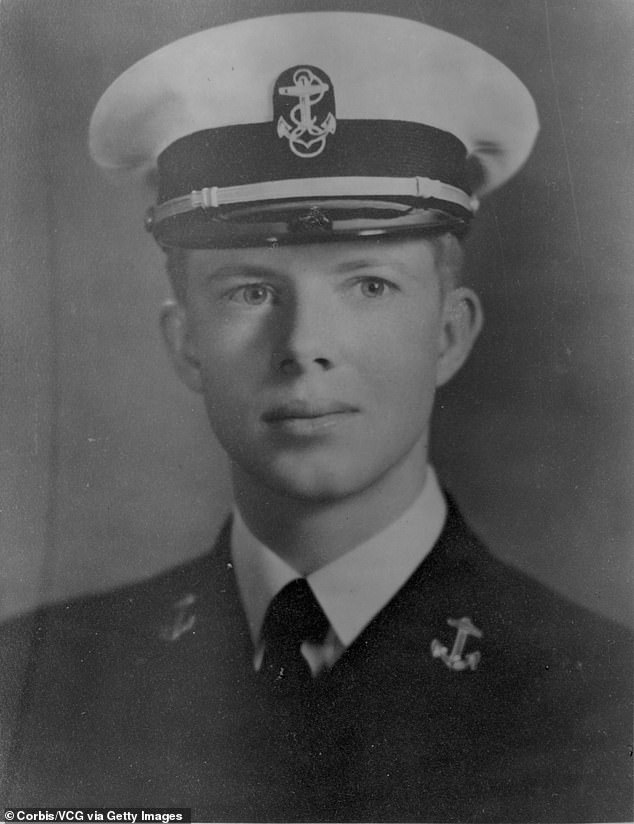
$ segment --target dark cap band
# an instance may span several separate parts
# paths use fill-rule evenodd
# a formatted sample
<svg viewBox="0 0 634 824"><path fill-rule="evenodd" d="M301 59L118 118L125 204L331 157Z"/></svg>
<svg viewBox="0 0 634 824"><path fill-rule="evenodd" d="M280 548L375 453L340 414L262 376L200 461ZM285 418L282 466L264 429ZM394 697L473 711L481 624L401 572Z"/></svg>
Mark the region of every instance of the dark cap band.
<svg viewBox="0 0 634 824"><path fill-rule="evenodd" d="M466 149L462 142L452 134L421 124L389 120L338 120L336 138L329 141L317 157L301 158L288 151L286 143L278 138L270 122L226 127L202 131L184 137L171 144L158 157L159 186L158 203L210 186L223 187L251 184L255 182L326 177L365 176L386 177L428 177L456 187L471 195L466 173Z"/></svg>

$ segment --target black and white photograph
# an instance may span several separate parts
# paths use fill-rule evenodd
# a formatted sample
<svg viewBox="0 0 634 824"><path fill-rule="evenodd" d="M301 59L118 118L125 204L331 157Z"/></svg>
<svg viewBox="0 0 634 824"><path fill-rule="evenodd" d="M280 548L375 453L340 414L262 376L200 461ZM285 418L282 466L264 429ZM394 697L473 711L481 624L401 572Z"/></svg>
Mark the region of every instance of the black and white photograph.
<svg viewBox="0 0 634 824"><path fill-rule="evenodd" d="M0 423L0 813L3 821L236 822L629 822L633 821L634 617L634 1L621 0L0 0Z"/></svg>

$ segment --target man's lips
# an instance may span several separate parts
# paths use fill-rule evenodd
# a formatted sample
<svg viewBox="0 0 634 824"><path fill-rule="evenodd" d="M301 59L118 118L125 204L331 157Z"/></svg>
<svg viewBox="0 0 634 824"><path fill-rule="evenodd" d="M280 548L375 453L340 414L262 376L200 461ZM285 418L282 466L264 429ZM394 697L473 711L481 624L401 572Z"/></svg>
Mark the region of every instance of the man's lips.
<svg viewBox="0 0 634 824"><path fill-rule="evenodd" d="M299 420L315 420L327 418L334 416L352 414L359 411L358 407L345 402L335 401L321 401L317 402L300 400L293 400L272 407L264 412L261 419L268 423L281 423Z"/></svg>
<svg viewBox="0 0 634 824"><path fill-rule="evenodd" d="M300 432L307 431L313 431L321 426L334 425L340 420L359 411L357 406L339 401L314 401L292 400L267 409L262 416L262 420L272 426Z"/></svg>

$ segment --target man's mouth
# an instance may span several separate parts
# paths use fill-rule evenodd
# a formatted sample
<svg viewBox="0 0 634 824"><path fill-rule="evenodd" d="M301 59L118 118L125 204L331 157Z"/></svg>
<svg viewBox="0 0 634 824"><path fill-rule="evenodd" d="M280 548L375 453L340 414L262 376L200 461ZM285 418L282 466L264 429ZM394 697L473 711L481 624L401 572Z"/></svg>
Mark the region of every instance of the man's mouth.
<svg viewBox="0 0 634 824"><path fill-rule="evenodd" d="M273 422L291 419L310 419L339 414L345 414L357 412L358 408L350 404L337 401L313 402L302 400L292 400L270 408L262 416L264 421Z"/></svg>
<svg viewBox="0 0 634 824"><path fill-rule="evenodd" d="M273 428L295 434L311 434L326 430L342 422L350 416L359 412L358 407L344 402L336 401L320 401L293 400L271 407L262 416L262 420Z"/></svg>

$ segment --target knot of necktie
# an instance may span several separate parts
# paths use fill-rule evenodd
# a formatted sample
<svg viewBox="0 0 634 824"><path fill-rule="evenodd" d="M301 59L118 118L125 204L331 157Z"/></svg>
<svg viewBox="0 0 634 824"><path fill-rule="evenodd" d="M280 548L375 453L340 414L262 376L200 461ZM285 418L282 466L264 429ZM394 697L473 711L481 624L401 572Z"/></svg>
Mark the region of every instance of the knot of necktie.
<svg viewBox="0 0 634 824"><path fill-rule="evenodd" d="M266 613L262 629L262 639L264 643L264 655L260 676L276 694L285 695L302 689L312 681L311 669L301 652L301 645L307 641L318 643L322 642L328 630L329 624L305 578L299 578L286 585L271 602Z"/></svg>

